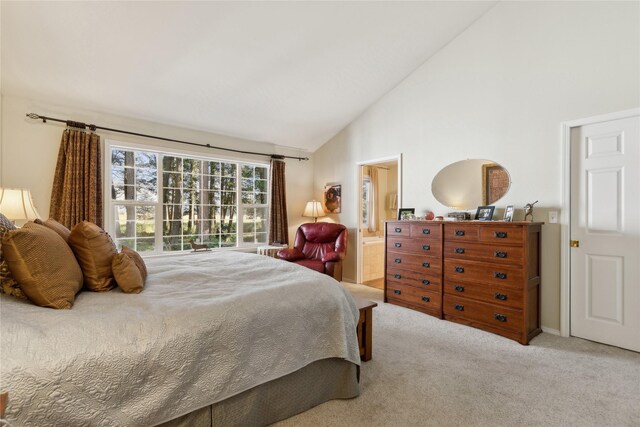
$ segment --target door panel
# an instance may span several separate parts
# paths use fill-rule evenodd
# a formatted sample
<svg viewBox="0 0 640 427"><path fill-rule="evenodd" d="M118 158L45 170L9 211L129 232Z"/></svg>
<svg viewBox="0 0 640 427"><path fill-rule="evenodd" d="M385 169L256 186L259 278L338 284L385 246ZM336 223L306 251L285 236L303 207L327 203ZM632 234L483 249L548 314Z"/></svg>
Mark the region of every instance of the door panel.
<svg viewBox="0 0 640 427"><path fill-rule="evenodd" d="M640 117L608 121L574 128L571 132L571 239L579 241L579 247L571 248L571 335L633 350L640 351L640 123Z"/></svg>
<svg viewBox="0 0 640 427"><path fill-rule="evenodd" d="M587 171L587 198L588 202L587 213L587 227L589 233L610 232L620 233L622 231L620 225L622 214L621 198L622 194L622 179L621 168L612 168L614 169L591 170Z"/></svg>

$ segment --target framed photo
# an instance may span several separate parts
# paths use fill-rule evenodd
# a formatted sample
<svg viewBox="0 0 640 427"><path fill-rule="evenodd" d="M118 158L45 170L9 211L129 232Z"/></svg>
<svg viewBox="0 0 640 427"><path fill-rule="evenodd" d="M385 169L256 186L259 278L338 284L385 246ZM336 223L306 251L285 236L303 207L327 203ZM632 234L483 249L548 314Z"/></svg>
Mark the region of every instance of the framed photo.
<svg viewBox="0 0 640 427"><path fill-rule="evenodd" d="M341 184L326 184L324 188L324 193L323 208L325 213L341 213Z"/></svg>
<svg viewBox="0 0 640 427"><path fill-rule="evenodd" d="M514 210L514 205L507 205L505 209L503 220L503 221L512 222L513 218Z"/></svg>
<svg viewBox="0 0 640 427"><path fill-rule="evenodd" d="M410 218L408 217L415 215L415 208L399 208L398 211L398 220L406 220Z"/></svg>
<svg viewBox="0 0 640 427"><path fill-rule="evenodd" d="M475 216L475 220L486 221L491 221L494 212L495 206L479 206L477 209Z"/></svg>

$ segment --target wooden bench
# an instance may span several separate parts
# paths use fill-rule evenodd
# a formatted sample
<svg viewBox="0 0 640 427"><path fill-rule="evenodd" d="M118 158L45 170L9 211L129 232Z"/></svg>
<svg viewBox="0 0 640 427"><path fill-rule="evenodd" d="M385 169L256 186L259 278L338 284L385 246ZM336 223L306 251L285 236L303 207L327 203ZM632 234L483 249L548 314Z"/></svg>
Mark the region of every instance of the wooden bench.
<svg viewBox="0 0 640 427"><path fill-rule="evenodd" d="M373 325L372 314L372 309L377 306L377 303L353 296L360 313L357 330L361 361L369 361L372 357L372 329Z"/></svg>

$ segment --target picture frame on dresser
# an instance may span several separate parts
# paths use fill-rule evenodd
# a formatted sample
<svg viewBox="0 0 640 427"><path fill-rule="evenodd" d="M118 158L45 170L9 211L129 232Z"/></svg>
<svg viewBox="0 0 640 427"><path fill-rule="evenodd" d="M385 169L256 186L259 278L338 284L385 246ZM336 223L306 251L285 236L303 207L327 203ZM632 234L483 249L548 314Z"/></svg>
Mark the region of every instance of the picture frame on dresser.
<svg viewBox="0 0 640 427"><path fill-rule="evenodd" d="M495 206L478 206L474 219L476 220L483 221L491 221L493 217L494 209L495 211Z"/></svg>
<svg viewBox="0 0 640 427"><path fill-rule="evenodd" d="M415 214L415 208L399 208L398 211L398 220L405 220L409 219L410 216L414 216Z"/></svg>
<svg viewBox="0 0 640 427"><path fill-rule="evenodd" d="M514 209L514 205L507 205L504 212L503 221L507 222L511 222L513 221Z"/></svg>

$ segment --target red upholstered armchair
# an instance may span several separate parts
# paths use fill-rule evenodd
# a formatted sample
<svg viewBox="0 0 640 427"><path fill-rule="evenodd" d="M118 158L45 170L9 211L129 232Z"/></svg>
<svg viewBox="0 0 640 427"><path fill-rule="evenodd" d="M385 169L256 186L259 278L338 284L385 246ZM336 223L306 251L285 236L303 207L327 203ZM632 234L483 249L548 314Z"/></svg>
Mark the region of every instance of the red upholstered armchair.
<svg viewBox="0 0 640 427"><path fill-rule="evenodd" d="M340 282L342 279L342 261L346 255L348 231L344 225L332 223L320 222L318 223L307 223L303 224L298 228L295 239L293 248L280 250L277 254L278 258L296 263L317 271L331 276Z"/></svg>

